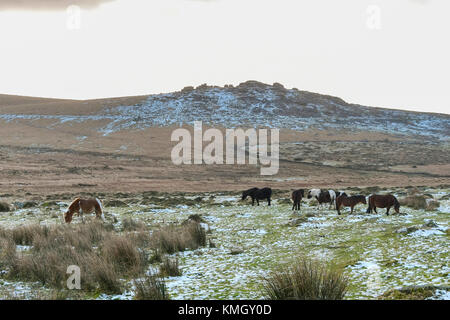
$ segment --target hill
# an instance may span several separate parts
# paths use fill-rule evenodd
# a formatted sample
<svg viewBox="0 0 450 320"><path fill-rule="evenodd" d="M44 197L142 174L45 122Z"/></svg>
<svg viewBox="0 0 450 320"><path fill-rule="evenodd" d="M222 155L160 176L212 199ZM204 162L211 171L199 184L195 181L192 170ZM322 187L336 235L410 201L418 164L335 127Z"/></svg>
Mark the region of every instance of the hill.
<svg viewBox="0 0 450 320"><path fill-rule="evenodd" d="M286 189L301 186L310 186L427 185L448 184L450 164L448 139L450 135L450 115L397 110L350 104L339 98L295 89L288 89L277 83L270 85L254 81L248 81L237 86L211 86L187 87L177 92L135 97L124 97L81 101L0 95L0 190L7 193L19 186L20 192L89 192L93 190L118 191L127 188L176 191L237 190L250 185L269 185ZM280 173L271 177L260 177L258 167L245 165L237 166L174 166L169 158L171 149L170 134L176 128L182 126L190 129L194 121L202 121L206 127L229 128L267 127L280 129Z"/></svg>

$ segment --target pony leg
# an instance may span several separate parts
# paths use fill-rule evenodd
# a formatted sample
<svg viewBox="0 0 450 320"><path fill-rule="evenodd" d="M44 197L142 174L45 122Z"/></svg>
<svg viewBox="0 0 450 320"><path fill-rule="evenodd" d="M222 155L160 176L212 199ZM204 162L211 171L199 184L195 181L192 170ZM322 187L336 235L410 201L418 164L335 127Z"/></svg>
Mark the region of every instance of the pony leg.
<svg viewBox="0 0 450 320"><path fill-rule="evenodd" d="M294 202L292 209L294 212L296 209L296 203Z"/></svg>
<svg viewBox="0 0 450 320"><path fill-rule="evenodd" d="M272 205L271 204L271 200L269 196L268 201L268 206Z"/></svg>
<svg viewBox="0 0 450 320"><path fill-rule="evenodd" d="M351 206L351 210L350 214L353 214L353 208L355 207Z"/></svg>
<svg viewBox="0 0 450 320"><path fill-rule="evenodd" d="M99 219L100 219L104 222L105 222L105 218L103 212L96 212L96 218Z"/></svg>
<svg viewBox="0 0 450 320"><path fill-rule="evenodd" d="M386 215L388 216L389 214L390 207L387 207Z"/></svg>

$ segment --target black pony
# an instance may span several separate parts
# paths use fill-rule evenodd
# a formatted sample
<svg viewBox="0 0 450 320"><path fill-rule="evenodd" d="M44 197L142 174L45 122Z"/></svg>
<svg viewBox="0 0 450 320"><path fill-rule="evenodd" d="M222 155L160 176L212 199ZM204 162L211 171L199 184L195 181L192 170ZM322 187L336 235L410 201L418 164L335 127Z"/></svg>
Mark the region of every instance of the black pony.
<svg viewBox="0 0 450 320"><path fill-rule="evenodd" d="M256 198L257 204L259 207L259 200L267 199L269 207L271 203L272 188L265 188L260 189L258 188L254 188L244 191L242 195L242 200L245 200L249 195L252 199L252 207L254 204Z"/></svg>
<svg viewBox="0 0 450 320"><path fill-rule="evenodd" d="M293 205L292 210L300 210L300 207L301 201L304 196L304 189L300 189L292 192L292 199Z"/></svg>

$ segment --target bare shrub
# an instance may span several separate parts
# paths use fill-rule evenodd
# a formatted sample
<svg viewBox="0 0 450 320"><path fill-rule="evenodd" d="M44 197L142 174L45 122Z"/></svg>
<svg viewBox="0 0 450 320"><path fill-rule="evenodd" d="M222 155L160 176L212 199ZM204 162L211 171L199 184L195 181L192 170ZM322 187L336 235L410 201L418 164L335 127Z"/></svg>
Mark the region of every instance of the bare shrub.
<svg viewBox="0 0 450 320"><path fill-rule="evenodd" d="M159 277L155 275L147 275L142 279L138 279L134 281L135 291L135 300L169 300L169 296L167 290L164 279Z"/></svg>
<svg viewBox="0 0 450 320"><path fill-rule="evenodd" d="M336 269L322 262L303 258L297 260L291 265L281 267L266 278L264 278L263 293L268 299L277 300L338 300L343 299L347 291L348 283L348 279L343 275L342 271Z"/></svg>

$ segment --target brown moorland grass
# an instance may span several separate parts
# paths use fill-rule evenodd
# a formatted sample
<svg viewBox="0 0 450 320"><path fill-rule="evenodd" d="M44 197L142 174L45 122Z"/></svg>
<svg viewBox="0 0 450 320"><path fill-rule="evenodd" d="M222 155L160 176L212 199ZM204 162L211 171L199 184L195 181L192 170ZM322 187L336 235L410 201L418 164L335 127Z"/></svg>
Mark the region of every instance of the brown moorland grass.
<svg viewBox="0 0 450 320"><path fill-rule="evenodd" d="M184 251L188 249L196 249L207 244L206 233L203 227L198 223L193 221L180 226L168 226L154 232L151 236L150 241L154 249L157 249L164 253L172 254L179 251Z"/></svg>
<svg viewBox="0 0 450 320"><path fill-rule="evenodd" d="M133 219L133 218L128 217L122 220L122 227L123 231L134 231L145 230L145 224L139 221Z"/></svg>
<svg viewBox="0 0 450 320"><path fill-rule="evenodd" d="M179 263L178 258L173 258L165 257L162 262L160 266L160 275L163 276L181 276L182 272L179 267Z"/></svg>
<svg viewBox="0 0 450 320"><path fill-rule="evenodd" d="M169 300L170 298L168 294L164 279L156 275L147 275L141 279L134 280L135 292L135 300Z"/></svg>
<svg viewBox="0 0 450 320"><path fill-rule="evenodd" d="M347 277L343 275L342 271L331 266L324 262L317 261L304 258L299 258L289 265L280 267L277 271L272 272L268 277L264 278L263 289L264 296L272 300L339 300L343 299L347 291L348 285L348 281Z"/></svg>
<svg viewBox="0 0 450 320"><path fill-rule="evenodd" d="M440 202L436 200L432 200L427 202L427 205L425 210L428 211L433 211L440 207Z"/></svg>
<svg viewBox="0 0 450 320"><path fill-rule="evenodd" d="M423 195L414 194L406 197L399 200L400 205L405 206L412 208L416 210L422 209L426 209L427 208L427 204L426 197Z"/></svg>
<svg viewBox="0 0 450 320"><path fill-rule="evenodd" d="M10 207L8 203L4 202L0 202L0 212L8 212L10 211Z"/></svg>
<svg viewBox="0 0 450 320"><path fill-rule="evenodd" d="M123 279L132 279L143 275L151 263L162 262L161 272L170 276L181 275L178 260L173 261L163 255L207 245L206 232L200 224L194 221L186 223L161 227L150 234L145 225L139 222L137 231L123 232L119 234L112 225L97 221L85 224L61 225L46 226L36 225L25 225L10 229L0 228L0 267L7 271L6 278L22 281L36 281L47 287L59 290L66 288L67 274L67 268L72 265L79 266L81 273L81 287L84 292L100 292L116 294L123 292ZM161 279L146 279L139 283L141 297L155 296L167 299L167 293L157 293L149 291L166 291L165 286ZM24 245L29 246L28 250L17 252L16 245ZM151 251L153 256L149 258Z"/></svg>
<svg viewBox="0 0 450 320"><path fill-rule="evenodd" d="M9 271L7 276L13 279L18 279L22 281L37 281L54 288L61 289L66 286L67 273L67 267L71 265L79 266L81 271L81 282L82 288L88 291L99 290L109 293L120 293L123 289L119 278L138 275L144 272L147 261L143 248L138 248L135 243L123 235L116 235L101 223L95 223L75 225L71 226L60 225L49 227L35 225L21 227L10 230L1 230L2 242L8 244L6 251L2 249L0 264L8 267ZM25 243L32 246L28 253L17 253L11 249L12 243Z"/></svg>

